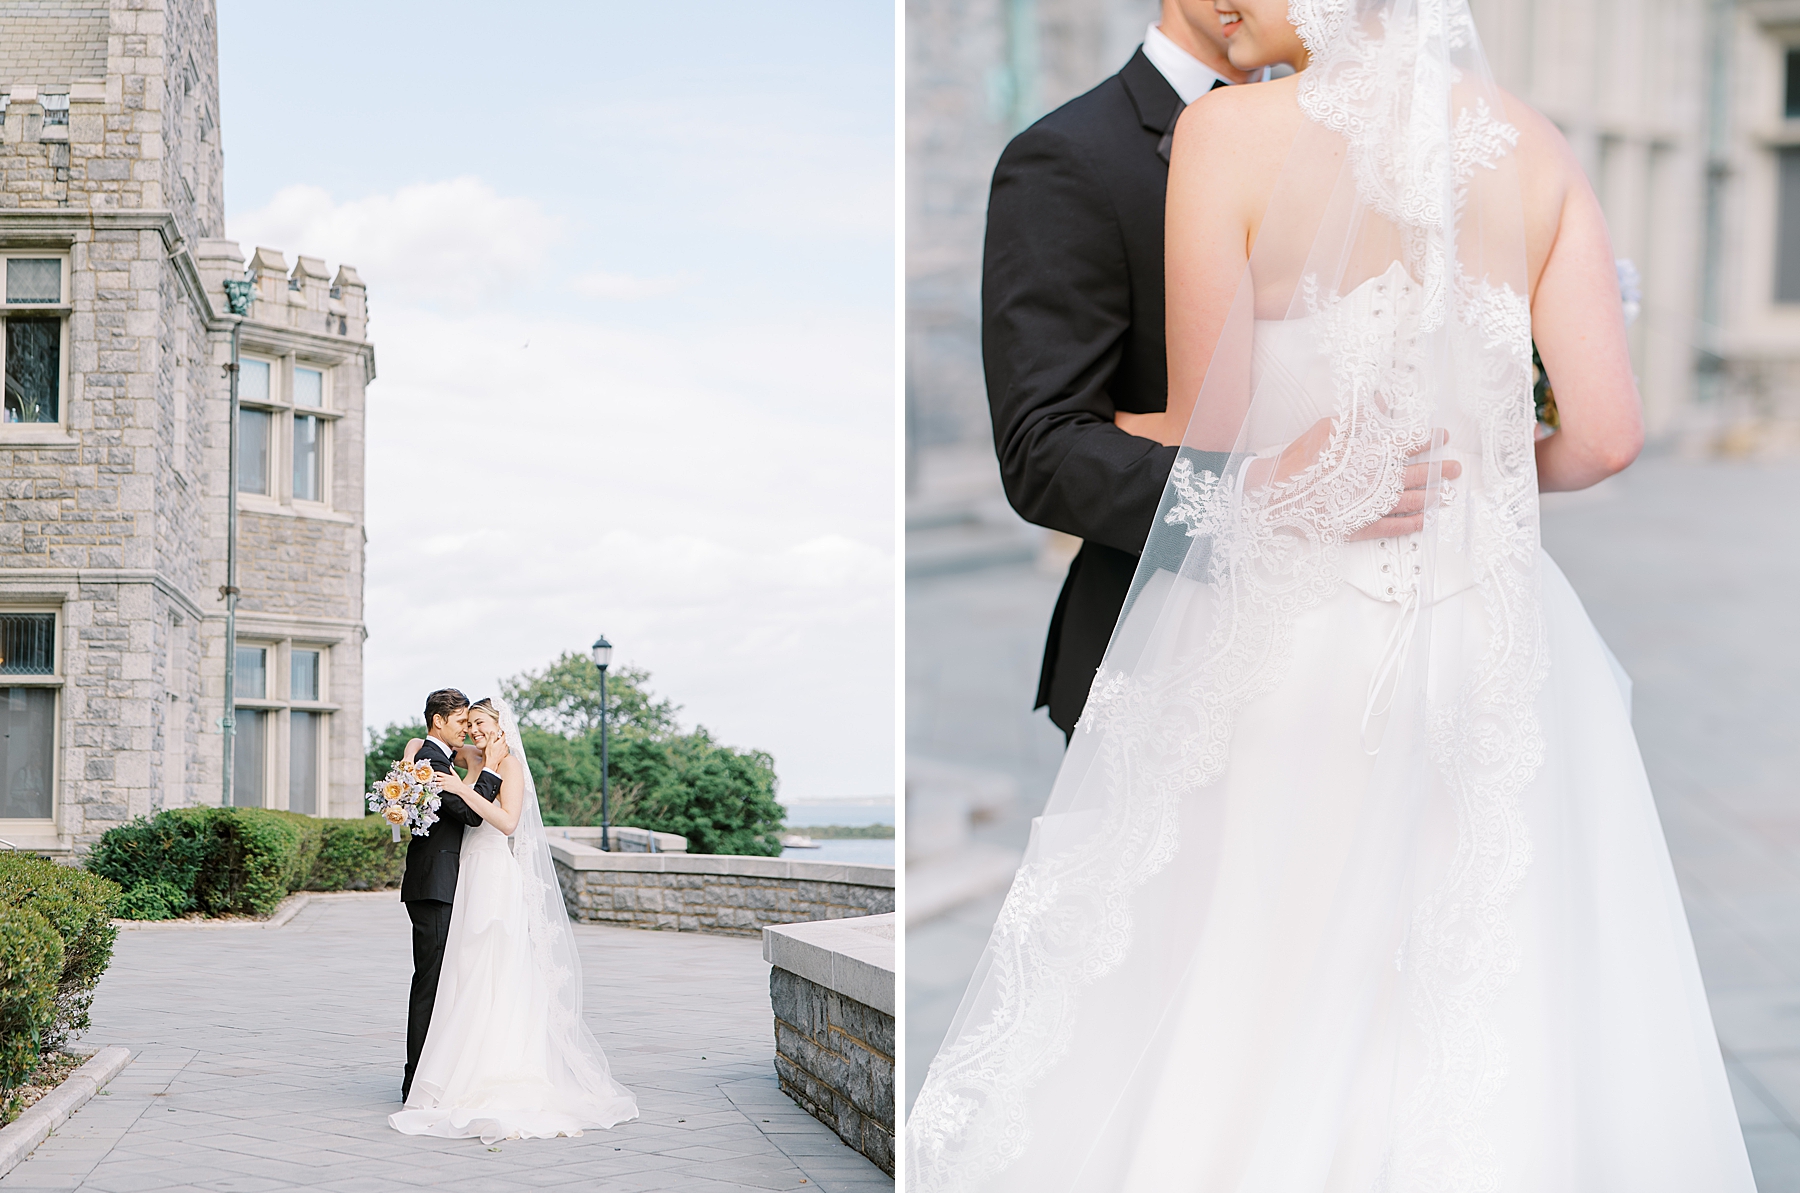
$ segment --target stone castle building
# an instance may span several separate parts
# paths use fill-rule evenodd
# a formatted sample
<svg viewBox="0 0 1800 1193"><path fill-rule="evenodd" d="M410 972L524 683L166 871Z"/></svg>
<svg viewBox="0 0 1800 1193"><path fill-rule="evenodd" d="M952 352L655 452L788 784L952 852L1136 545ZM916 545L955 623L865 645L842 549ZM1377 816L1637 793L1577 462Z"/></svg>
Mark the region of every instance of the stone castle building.
<svg viewBox="0 0 1800 1193"><path fill-rule="evenodd" d="M112 825L166 807L220 803L225 787L226 666L234 668L236 729L231 802L331 816L360 815L364 542L364 396L375 362L365 335L365 290L354 269L259 248L248 259L225 237L215 14L211 0L5 0L0 3L0 356L5 382L0 462L0 839L49 853L79 850ZM228 660L225 600L229 507L238 507L237 643ZM236 359L240 393L237 493L229 492L232 366Z"/></svg>
<svg viewBox="0 0 1800 1193"><path fill-rule="evenodd" d="M1800 448L1800 0L1471 0L1496 79L1553 119L1568 136L1606 210L1617 256L1634 260L1643 279L1642 313L1630 334L1651 437L1692 450L1744 454ZM1122 66L1161 8L1154 0L907 0L907 385L908 475L913 525L932 535L953 520L958 505L994 528L1010 516L997 499L979 348L979 273L988 183L995 160L1012 134Z"/></svg>

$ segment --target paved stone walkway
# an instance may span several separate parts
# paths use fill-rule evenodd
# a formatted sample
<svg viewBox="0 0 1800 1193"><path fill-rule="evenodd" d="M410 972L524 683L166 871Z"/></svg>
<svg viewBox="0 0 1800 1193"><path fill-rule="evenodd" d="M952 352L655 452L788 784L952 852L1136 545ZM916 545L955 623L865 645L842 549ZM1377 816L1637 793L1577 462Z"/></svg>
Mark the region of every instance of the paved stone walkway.
<svg viewBox="0 0 1800 1193"><path fill-rule="evenodd" d="M355 1193L411 1188L492 1192L577 1186L615 1193L812 1189L890 1193L894 1182L779 1092L775 1081L768 972L756 940L578 925L590 1025L611 1058L615 1074L639 1096L640 1120L573 1139L504 1142L491 1150L478 1141L414 1138L393 1132L384 1120L398 1105L410 963L409 924L396 896L314 901L284 928L190 927L124 931L95 1003L87 1044L125 1044L137 1055L121 1075L0 1182L0 1192L84 1190L111 1193L188 1189L241 1193L299 1189Z"/></svg>
<svg viewBox="0 0 1800 1193"><path fill-rule="evenodd" d="M1634 681L1634 720L1675 862L1760 1189L1767 1193L1800 1191L1800 798L1800 631L1794 623L1800 596L1800 464L1735 464L1650 457L1592 492L1554 497L1544 507L1545 543ZM1011 772L1039 808L1047 792L1060 736L1030 709L1038 654L1058 583L1027 566L908 582L908 751ZM945 1031L1000 906L994 896L908 933L907 1105ZM1032 808L990 828L1022 846Z"/></svg>

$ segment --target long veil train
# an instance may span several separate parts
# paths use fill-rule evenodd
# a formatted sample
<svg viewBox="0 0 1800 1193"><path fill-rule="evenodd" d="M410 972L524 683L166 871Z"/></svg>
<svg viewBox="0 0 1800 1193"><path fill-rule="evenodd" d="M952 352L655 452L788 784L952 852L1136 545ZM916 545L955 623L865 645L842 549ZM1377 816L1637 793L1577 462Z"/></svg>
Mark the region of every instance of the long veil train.
<svg viewBox="0 0 1800 1193"><path fill-rule="evenodd" d="M1183 447L1230 457L1217 473L1181 456L1086 711L976 974L906 1126L908 1188L924 1190L1523 1191L1546 1193L1749 1191L1753 1186L1674 877L1610 658L1565 580L1539 547L1525 243L1515 142L1465 0L1291 0L1290 13L1312 59L1297 82L1302 121L1202 388ZM1463 470L1448 500L1414 536L1351 541L1399 497L1405 465L1442 427ZM1250 483L1251 470L1325 417L1332 435L1314 464L1280 483Z"/></svg>

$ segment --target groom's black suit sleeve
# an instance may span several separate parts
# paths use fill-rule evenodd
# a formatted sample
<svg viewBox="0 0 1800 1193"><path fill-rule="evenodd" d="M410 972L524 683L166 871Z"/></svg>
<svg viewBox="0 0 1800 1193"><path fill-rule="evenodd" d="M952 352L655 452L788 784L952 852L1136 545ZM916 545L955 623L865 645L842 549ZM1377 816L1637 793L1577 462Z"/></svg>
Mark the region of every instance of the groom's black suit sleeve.
<svg viewBox="0 0 1800 1193"><path fill-rule="evenodd" d="M475 827L482 823L482 817L467 805L459 795L445 791L441 796L439 811L440 819L447 818L455 820L468 827ZM497 797L502 782L494 772L483 769L470 784L476 792L491 801ZM422 748L421 753L437 773L453 773L452 762L433 748L427 756Z"/></svg>
<svg viewBox="0 0 1800 1193"><path fill-rule="evenodd" d="M1137 187L1155 200L1121 212L1119 188L1106 185L1083 119L1058 111L1012 140L995 170L989 206L982 289L984 367L1002 478L1010 502L1025 520L1134 555L1142 549L1177 450L1127 433L1113 424L1115 411L1154 412L1166 407L1166 376L1159 259L1155 260L1155 309L1135 288L1125 218L1154 224L1155 254L1159 258L1162 235L1161 187Z"/></svg>
<svg viewBox="0 0 1800 1193"><path fill-rule="evenodd" d="M1025 520L1084 539L1052 616L1037 701L1066 732L1073 731L1159 509L1178 450L1120 430L1112 421L1116 412L1152 413L1167 408L1163 249L1169 138L1184 105L1140 49L1119 73L1031 126L1007 145L992 178L983 266L981 344L999 468L1009 502ZM1198 467L1223 471L1223 453L1191 453Z"/></svg>

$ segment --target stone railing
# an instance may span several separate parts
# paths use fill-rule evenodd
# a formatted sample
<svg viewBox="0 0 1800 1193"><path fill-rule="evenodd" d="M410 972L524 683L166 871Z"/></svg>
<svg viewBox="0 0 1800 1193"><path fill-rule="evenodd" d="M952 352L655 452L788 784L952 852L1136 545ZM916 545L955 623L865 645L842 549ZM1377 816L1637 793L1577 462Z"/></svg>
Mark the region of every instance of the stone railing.
<svg viewBox="0 0 1800 1193"><path fill-rule="evenodd" d="M768 926L893 912L895 908L895 868L732 855L606 852L573 839L550 837L549 845L569 912L577 921L646 928L753 936Z"/></svg>
<svg viewBox="0 0 1800 1193"><path fill-rule="evenodd" d="M612 851L623 853L686 853L689 844L684 836L627 826L612 826L608 831ZM563 838L598 849L603 832L599 826L546 826L546 835L551 838Z"/></svg>
<svg viewBox="0 0 1800 1193"><path fill-rule="evenodd" d="M775 1066L782 1091L891 1176L894 1172L894 1137L896 1120L895 1053L895 915L889 914L767 928L763 933L763 958L771 964L770 991L776 1038Z"/></svg>

